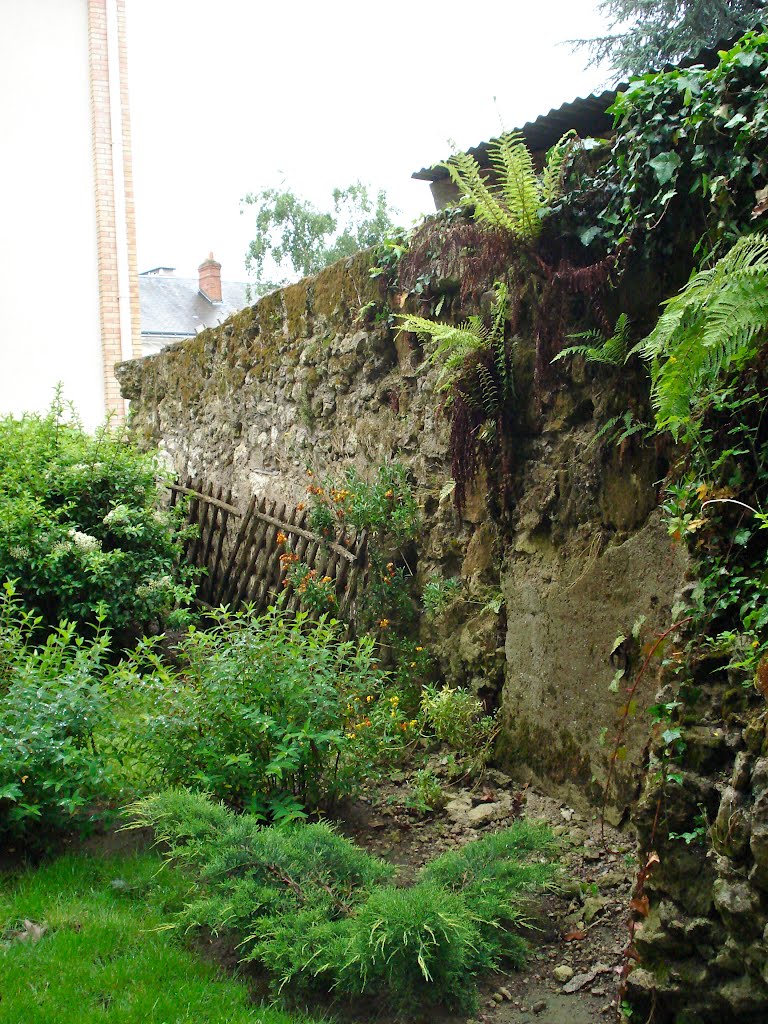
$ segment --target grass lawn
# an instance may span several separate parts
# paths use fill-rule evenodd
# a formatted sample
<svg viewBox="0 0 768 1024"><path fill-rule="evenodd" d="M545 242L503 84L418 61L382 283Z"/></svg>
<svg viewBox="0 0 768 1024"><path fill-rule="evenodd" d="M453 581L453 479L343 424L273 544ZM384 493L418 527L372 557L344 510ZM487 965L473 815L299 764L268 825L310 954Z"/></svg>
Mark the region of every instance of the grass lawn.
<svg viewBox="0 0 768 1024"><path fill-rule="evenodd" d="M70 854L40 868L9 878L0 876L0 1024L204 1024L310 1024L305 1018L251 1005L246 985L221 975L182 944L173 932L159 929L170 917L169 908L183 896L184 882L172 871L161 869L160 858L150 853L105 858ZM24 930L24 919L48 928L38 941L21 941L13 934Z"/></svg>

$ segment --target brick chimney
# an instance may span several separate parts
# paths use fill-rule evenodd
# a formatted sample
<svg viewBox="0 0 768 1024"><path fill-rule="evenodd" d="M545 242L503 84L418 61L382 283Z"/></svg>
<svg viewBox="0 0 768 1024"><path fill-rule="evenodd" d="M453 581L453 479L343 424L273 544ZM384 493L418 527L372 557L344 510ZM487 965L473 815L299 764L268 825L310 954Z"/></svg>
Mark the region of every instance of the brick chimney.
<svg viewBox="0 0 768 1024"><path fill-rule="evenodd" d="M222 303L221 273L221 264L214 260L213 253L209 253L209 257L198 267L199 277L199 291L207 300L213 304Z"/></svg>

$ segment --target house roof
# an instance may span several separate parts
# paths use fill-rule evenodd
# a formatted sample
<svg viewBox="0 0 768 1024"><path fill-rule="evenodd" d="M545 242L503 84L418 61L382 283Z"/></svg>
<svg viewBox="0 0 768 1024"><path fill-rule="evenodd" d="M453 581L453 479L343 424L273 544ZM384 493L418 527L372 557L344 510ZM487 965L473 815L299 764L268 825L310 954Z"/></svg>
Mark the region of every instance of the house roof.
<svg viewBox="0 0 768 1024"><path fill-rule="evenodd" d="M141 337L155 336L184 338L194 336L201 328L214 327L248 304L245 283L221 281L222 303L212 303L200 293L198 278L190 279L147 273L139 275L141 319Z"/></svg>
<svg viewBox="0 0 768 1024"><path fill-rule="evenodd" d="M618 93L626 90L630 83L622 82L613 88L567 102L517 129L522 136L529 149L535 152L550 149L569 129L575 129L580 137L599 137L611 133L614 118L605 111L612 105ZM736 41L732 39L719 42L712 47L703 49L694 56L663 67L662 71L699 65L712 69L719 62L719 51L730 48ZM415 171L411 178L433 182L449 178L448 171L444 166L437 165ZM489 142L482 142L467 152L475 158L481 167L489 166L488 151Z"/></svg>

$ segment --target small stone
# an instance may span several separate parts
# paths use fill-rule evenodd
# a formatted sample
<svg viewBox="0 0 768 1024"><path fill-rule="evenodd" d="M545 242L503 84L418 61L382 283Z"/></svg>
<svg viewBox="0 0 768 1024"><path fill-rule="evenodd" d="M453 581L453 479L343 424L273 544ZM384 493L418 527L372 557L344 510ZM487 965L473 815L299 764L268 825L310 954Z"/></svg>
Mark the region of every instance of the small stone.
<svg viewBox="0 0 768 1024"><path fill-rule="evenodd" d="M566 964L562 964L554 968L553 973L554 977L561 983L565 983L571 980L575 973L572 967Z"/></svg>
<svg viewBox="0 0 768 1024"><path fill-rule="evenodd" d="M502 996L505 1000L510 1001L512 1000L512 995L508 988L504 987L500 987L498 991Z"/></svg>
<svg viewBox="0 0 768 1024"><path fill-rule="evenodd" d="M474 828L479 828L488 824L496 818L499 812L500 808L498 803L487 803L477 805L466 812L464 818L467 824Z"/></svg>
<svg viewBox="0 0 768 1024"><path fill-rule="evenodd" d="M533 1013L538 1015L544 1011L547 1007L547 1001L542 999L533 1004L532 1009Z"/></svg>
<svg viewBox="0 0 768 1024"><path fill-rule="evenodd" d="M599 896L590 896L585 899L583 909L583 916L586 923L591 923L600 912L608 905L609 901L607 897Z"/></svg>
<svg viewBox="0 0 768 1024"><path fill-rule="evenodd" d="M504 997L502 996L500 992L495 992L492 997L493 1002L498 1005L504 1001Z"/></svg>

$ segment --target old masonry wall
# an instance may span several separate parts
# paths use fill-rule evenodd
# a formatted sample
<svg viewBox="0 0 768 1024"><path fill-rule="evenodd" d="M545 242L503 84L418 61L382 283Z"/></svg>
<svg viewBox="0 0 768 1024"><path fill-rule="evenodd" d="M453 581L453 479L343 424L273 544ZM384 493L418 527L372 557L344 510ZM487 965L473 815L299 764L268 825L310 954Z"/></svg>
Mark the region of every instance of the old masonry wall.
<svg viewBox="0 0 768 1024"><path fill-rule="evenodd" d="M296 503L305 497L308 470L340 479L350 465L367 475L388 459L407 465L422 507L422 527L416 553L416 572L421 583L435 573L463 577L463 595L436 624L429 624L430 639L448 683L468 685L498 707L502 729L498 755L506 768L580 804L595 798L606 775L609 751L602 736L614 728L623 697L608 690L616 670L609 657L614 640L642 619L647 630L664 625L687 568L682 550L670 542L656 512L657 456L651 451L620 452L592 442L608 407L632 383L588 374L550 385L544 401L533 399L532 342L522 337L517 344L517 392L525 408L517 448L514 510L503 530L492 516L481 479L459 517L444 486L449 479L448 425L435 392L435 370L420 372L421 355L406 336L396 336L382 315L381 285L370 278L371 253L362 253L268 296L217 327L147 358L123 364L118 371L124 396L131 400L133 433L148 444L159 445L174 469L229 486L241 502L254 492ZM653 694L638 694L638 714L632 717L612 799L614 817L620 817L637 791L648 731L640 713Z"/></svg>

